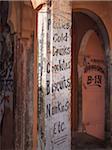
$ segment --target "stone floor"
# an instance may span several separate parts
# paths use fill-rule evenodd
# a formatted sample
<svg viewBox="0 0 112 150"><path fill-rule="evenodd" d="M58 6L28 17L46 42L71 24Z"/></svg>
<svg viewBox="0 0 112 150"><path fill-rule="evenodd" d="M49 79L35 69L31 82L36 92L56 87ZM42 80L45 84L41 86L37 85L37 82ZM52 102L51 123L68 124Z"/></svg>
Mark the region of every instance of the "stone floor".
<svg viewBox="0 0 112 150"><path fill-rule="evenodd" d="M103 142L105 141L100 141L100 140L85 133L76 133L72 139L72 150L112 150L112 146L111 148L106 146L107 145Z"/></svg>

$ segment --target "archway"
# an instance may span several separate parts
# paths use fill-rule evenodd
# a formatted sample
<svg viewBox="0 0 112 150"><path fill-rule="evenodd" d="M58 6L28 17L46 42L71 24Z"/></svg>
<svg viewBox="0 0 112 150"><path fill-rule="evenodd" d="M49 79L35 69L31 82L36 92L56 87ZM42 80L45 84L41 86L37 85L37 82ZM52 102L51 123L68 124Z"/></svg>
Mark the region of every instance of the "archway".
<svg viewBox="0 0 112 150"><path fill-rule="evenodd" d="M110 125L106 123L109 119L110 114L109 105L110 101L109 94L109 88L108 69L108 63L109 45L109 39L107 31L105 26L101 19L95 14L92 12L88 10L82 10L77 10L74 12L73 13L72 20L73 24L72 29L72 52L72 90L72 107L72 132L73 136L79 129L81 129L81 131L86 132L85 126L84 126L82 122L83 118L84 115L81 113L84 113L82 109L83 105L82 104L83 94L82 90L80 93L79 88L79 84L78 79L79 73L77 68L78 60L79 62L78 56L79 58L79 52L82 47L83 50L85 43L85 42L82 42L84 37L87 33L93 32L96 33L97 38L100 40L100 46L104 51L104 60L106 68L105 72L106 72L105 76L106 80L104 87L105 95L103 95L104 97L104 115L103 122L104 138L101 139L106 140L107 140L109 134L108 134L110 130ZM92 117L94 116L90 115L90 119ZM82 128L80 128L80 124L82 124L81 127ZM87 40L86 43L88 41L87 37L86 40ZM80 98L81 96L81 100L80 102ZM75 78L74 76L75 73Z"/></svg>
<svg viewBox="0 0 112 150"><path fill-rule="evenodd" d="M101 44L101 40L98 37L94 30L88 30L83 37L83 38L81 42L79 51L78 56L78 70L78 88L81 89L77 91L79 91L78 100L79 105L81 105L83 106L78 109L80 109L79 112L81 111L82 113L81 117L79 120L79 130L82 130L82 132L85 132L90 135L104 140L105 117L105 96L106 70L104 50Z"/></svg>

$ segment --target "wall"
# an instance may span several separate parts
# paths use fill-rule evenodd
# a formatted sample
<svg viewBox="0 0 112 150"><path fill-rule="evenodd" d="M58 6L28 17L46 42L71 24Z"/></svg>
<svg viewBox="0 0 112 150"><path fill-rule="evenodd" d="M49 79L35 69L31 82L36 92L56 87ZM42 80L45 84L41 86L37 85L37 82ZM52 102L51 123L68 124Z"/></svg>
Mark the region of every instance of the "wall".
<svg viewBox="0 0 112 150"><path fill-rule="evenodd" d="M9 2L9 6L8 21L7 21L10 26L11 30L11 34L13 35L14 39L14 43L13 68L13 72L14 84L13 86L14 90L14 94L12 118L10 117L10 113L4 114L5 119L4 122L3 128L5 132L2 138L4 141L2 139L2 149L20 149L22 150L27 148L28 149L32 149L33 145L33 120L34 122L33 113L34 109L33 108L34 102L33 104L33 99L34 79L33 81L34 76L33 71L34 73L34 40L35 20L35 13L33 10L30 2L25 2L27 3L17 1L11 2L13 1ZM12 125L10 130L10 121ZM8 136L9 140L6 140Z"/></svg>
<svg viewBox="0 0 112 150"><path fill-rule="evenodd" d="M46 7L45 12L45 17L43 14L43 21L42 23L45 28L40 30L40 34L45 34L44 41L44 46L41 46L42 39L39 39L40 46L40 50L43 50L44 58L41 59L45 67L43 72L42 81L42 87L41 91L42 97L41 102L43 102L42 106L44 110L42 114L44 116L44 120L40 125L43 123L43 127L42 128L44 132L40 132L40 142L44 143L40 147L42 146L45 147L46 143L46 149L52 148L53 145L55 149L70 149L70 143L71 139L70 130L70 106L68 110L57 113L54 115L51 109L46 115L46 108L51 107L54 109L58 107L57 105L62 105L63 110L65 110L64 104L70 105L70 89L71 87L70 72L71 64L70 66L71 54L70 50L71 48L71 10L67 2L66 4L62 1L53 1L50 14L48 13L49 7ZM12 31L17 33L16 40L16 46L15 52L16 56L15 63L15 79L16 93L17 91L15 106L16 122L15 120L16 128L16 149L25 149L26 146L30 150L32 146L32 129L33 117L32 113L33 109L32 97L33 77L33 58L32 41L29 42L31 35L34 29L34 13L31 8L30 4L25 4L22 2L11 2L11 10L9 16L9 22L12 23ZM72 6L74 10L83 8L88 9L96 13L103 21L107 29L109 35L110 43L110 48L112 47L112 43L111 14L111 10L112 6L111 2L73 2ZM56 139L61 138L63 145L54 144ZM59 52L60 47L67 51L64 53ZM57 69L59 65L63 65L66 64L65 70L60 67ZM109 51L109 59L112 60L111 51ZM57 87L61 82L63 86ZM40 17L42 13L40 10ZM54 53L53 53L55 49L57 51ZM48 60L45 59L47 55ZM109 72L109 73L111 77L111 72ZM26 122L30 122L27 125ZM28 70L32 70L31 72ZM64 136L64 138L61 137Z"/></svg>
<svg viewBox="0 0 112 150"><path fill-rule="evenodd" d="M83 130L90 135L104 140L105 132L105 99L106 73L104 54L104 50L101 44L102 43L98 36L93 30L90 30L84 35L83 40L81 43L80 52L83 51L84 57L82 60L83 60L83 64L82 68L80 65L79 67L82 72L82 118Z"/></svg>
<svg viewBox="0 0 112 150"><path fill-rule="evenodd" d="M48 150L60 150L64 149L69 150L71 149L71 119L70 115L71 109L70 111L71 99L71 77L70 79L71 71L71 67L70 63L71 59L71 11L69 3L64 4L64 1L52 1L52 3L44 7L39 11L38 16L38 39L39 47L38 45L39 50L38 65L39 70L38 71L38 84L39 88L38 111L39 115L38 122L38 149L41 150L45 149Z"/></svg>
<svg viewBox="0 0 112 150"><path fill-rule="evenodd" d="M11 150L13 147L14 132L13 130L14 120L13 115L14 109L13 111L14 97L13 99L14 91L14 87L13 89L14 83L14 77L13 70L14 62L13 64L14 46L14 36L11 31L11 29L7 22L8 18L9 3L7 2L0 2L0 24L0 149L6 149L9 147ZM7 135L9 135L9 139L6 144L6 141Z"/></svg>
<svg viewBox="0 0 112 150"><path fill-rule="evenodd" d="M63 18L66 18L68 21L67 25L68 24L72 21L71 20L67 18L66 12L72 9L67 7L68 6L63 5L63 2L57 3L51 3L51 15L53 11L53 15L50 16L49 11L50 7L41 10L39 13L39 18L42 22L38 23L42 25L39 29L38 40L39 38L39 48L40 60L39 64L40 70L39 81L40 79L39 91L40 95L38 96L40 97L39 104L39 117L40 115L39 122L39 137L40 149L43 149L46 142L46 149L50 147L50 141L52 136L52 132L53 126L50 126L50 124L54 124L54 128L55 126L54 119L55 121L60 117L62 121L65 118L59 115L58 113L58 117L55 118L55 115L54 117L50 114L51 112L50 108L56 104L58 98L60 101L59 97L61 98L61 94L59 89L58 88L59 95L56 93L51 95L51 89L53 92L55 88L56 91L56 86L52 88L54 82L56 84L55 81L65 74L66 75L68 74L64 73L56 73L57 70L53 73L55 65L58 66L58 65L61 61L65 61L60 59L60 56L55 58L54 55L58 56L59 47L63 46L64 40L66 40L66 35L64 36L65 35L58 36L63 32L64 35L64 32L61 28L62 25L60 20ZM87 9L89 12L89 10L93 12L101 18L105 25L108 33L109 35L110 47L112 46L112 42L111 41L112 37L111 20L111 15L110 10L111 12L112 3L106 2L76 2L72 1L72 7L73 11L79 11L83 9ZM111 74L110 70L110 66L111 54L110 56L111 51L107 50L106 54L108 58L109 64L108 63L109 69L109 75ZM49 120L45 119L44 121L42 118L45 118L45 115L50 116ZM64 96L66 97L65 90L63 90ZM47 136L45 135L49 135L46 137L50 137L48 139L44 138ZM54 143L54 149L57 148ZM58 12L56 12L57 7L58 8ZM63 12L64 14L65 12L66 16L64 16ZM49 40L51 36L51 41L49 41ZM55 25L56 23L56 27L51 24ZM66 28L65 25L62 27ZM55 136L55 131L54 133L54 138ZM69 37L68 41L71 38ZM67 73L70 75L70 72ZM48 30L48 34L46 33ZM55 54L54 50L56 50ZM48 111L47 115L46 111ZM49 146L47 147L47 143ZM52 38L53 35L53 40ZM49 102L50 99L50 104ZM53 144L53 139L52 142Z"/></svg>
<svg viewBox="0 0 112 150"><path fill-rule="evenodd" d="M75 11L78 12L76 11L82 12L80 11L87 13L88 14L90 14L86 12L89 12L90 11L94 13L98 16L100 17L100 18L103 22L106 28L109 38L109 43L108 47L106 51L107 60L108 64L108 75L109 83L107 89L108 87L108 97L107 97L109 101L109 95L110 97L110 103L108 103L108 108L110 108L110 112L107 113L111 113L110 114L106 120L109 120L107 121L108 127L108 131L109 135L108 136L112 135L111 134L109 130L111 124L111 130L112 128L112 120L110 120L110 119L112 115L112 93L111 95L112 87L111 89L112 81L111 77L112 71L111 65L112 63L112 30L111 26L112 18L111 12L112 8L112 2L72 2L72 6L74 13ZM107 40L105 36L105 41Z"/></svg>
<svg viewBox="0 0 112 150"><path fill-rule="evenodd" d="M72 7L74 11L78 11L82 9L84 10L85 9L89 10L93 12L101 18L101 19L104 23L109 35L110 43L111 48L112 46L112 42L111 38L112 40L112 36L111 32L112 34L111 23L111 18L112 18L111 14L112 2L73 2L72 5Z"/></svg>
<svg viewBox="0 0 112 150"><path fill-rule="evenodd" d="M16 91L15 116L15 149L21 149L23 150L27 148L28 149L32 149L33 145L33 125L34 117L33 119L34 105L35 105L33 101L34 99L33 95L34 83L34 40L35 20L35 13L29 3L19 2L14 2L16 9L16 18L18 18L17 22L15 23L17 28L17 33L15 39L16 39L15 58L15 84Z"/></svg>

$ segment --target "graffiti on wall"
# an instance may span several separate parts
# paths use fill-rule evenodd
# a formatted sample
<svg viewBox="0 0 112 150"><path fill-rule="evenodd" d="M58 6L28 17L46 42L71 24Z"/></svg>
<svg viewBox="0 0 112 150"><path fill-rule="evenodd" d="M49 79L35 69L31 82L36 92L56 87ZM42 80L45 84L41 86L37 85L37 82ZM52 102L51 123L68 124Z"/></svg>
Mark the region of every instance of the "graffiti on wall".
<svg viewBox="0 0 112 150"><path fill-rule="evenodd" d="M83 73L86 74L86 73L88 74L86 84L88 86L93 86L102 87L103 81L103 77L104 77L106 72L105 71L105 64L104 60L100 59L90 56L85 56L84 59L84 68ZM98 73L96 74L90 74L90 72L94 72L94 71Z"/></svg>
<svg viewBox="0 0 112 150"><path fill-rule="evenodd" d="M11 30L10 27L7 22L8 7L8 3L5 3L5 5L2 4L5 8L2 7L0 14L0 46L0 126L2 126L2 122L3 122L5 108L9 108L12 112L13 110L13 57L14 43L13 34L11 34ZM4 8L4 12L3 10Z"/></svg>
<svg viewBox="0 0 112 150"><path fill-rule="evenodd" d="M104 75L105 77L105 64L104 60L99 59L95 58L94 58L91 56L84 56L83 62L83 66L81 68L78 64L78 72L79 80L81 80L83 72L84 73L90 73L92 70L92 72L95 71L100 73L98 74L92 75L88 75L87 80L87 82L86 82L88 86L96 86L101 87L103 78Z"/></svg>

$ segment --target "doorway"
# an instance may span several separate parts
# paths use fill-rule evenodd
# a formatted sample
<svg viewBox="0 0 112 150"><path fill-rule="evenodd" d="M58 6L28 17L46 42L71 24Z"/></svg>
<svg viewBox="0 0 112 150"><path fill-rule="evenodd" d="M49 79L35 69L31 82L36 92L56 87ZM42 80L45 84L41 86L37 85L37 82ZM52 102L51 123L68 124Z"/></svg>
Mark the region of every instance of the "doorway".
<svg viewBox="0 0 112 150"><path fill-rule="evenodd" d="M78 128L79 132L85 132L90 135L96 137L100 139L104 139L104 135L105 113L105 74L106 74L105 70L106 68L104 54L104 50L102 46L101 47L101 42L94 30L88 30L83 37L81 42L79 51L78 56L78 63L77 67L78 73L78 100L79 110ZM81 110L83 111L80 112L80 109Z"/></svg>
<svg viewBox="0 0 112 150"><path fill-rule="evenodd" d="M109 48L108 35L106 31L106 30L101 20L99 25L93 16L96 16L97 20L99 19L100 20L96 15L91 12L89 14L86 10L84 11L79 11L73 12L72 19L72 136L75 137L75 144L76 146L78 142L79 144L78 138L81 142L80 138L85 141L83 144L86 142L87 143L91 143L92 148L94 148L94 146L99 147L105 147L104 142L106 138L107 123L106 120L107 116L109 116L109 96L107 100L107 98L108 90L107 92L108 82L108 65L106 61L106 51L108 46ZM94 144L97 143L96 145Z"/></svg>

